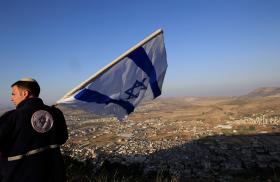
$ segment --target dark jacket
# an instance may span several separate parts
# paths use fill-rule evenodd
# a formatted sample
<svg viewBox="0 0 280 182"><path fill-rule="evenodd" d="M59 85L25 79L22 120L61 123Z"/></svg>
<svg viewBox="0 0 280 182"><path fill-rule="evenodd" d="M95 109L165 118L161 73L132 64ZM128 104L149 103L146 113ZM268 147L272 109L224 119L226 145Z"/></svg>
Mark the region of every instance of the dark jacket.
<svg viewBox="0 0 280 182"><path fill-rule="evenodd" d="M2 157L1 164L2 182L58 182L65 181L65 175L63 159L59 147L48 147L64 144L68 138L68 134L65 120L62 112L57 108L45 105L41 99L37 98L31 98L21 102L16 108L15 110L9 111L0 117L0 149ZM21 159L13 159L14 156L21 156ZM42 117L41 113L47 113ZM30 151L36 151L33 155Z"/></svg>

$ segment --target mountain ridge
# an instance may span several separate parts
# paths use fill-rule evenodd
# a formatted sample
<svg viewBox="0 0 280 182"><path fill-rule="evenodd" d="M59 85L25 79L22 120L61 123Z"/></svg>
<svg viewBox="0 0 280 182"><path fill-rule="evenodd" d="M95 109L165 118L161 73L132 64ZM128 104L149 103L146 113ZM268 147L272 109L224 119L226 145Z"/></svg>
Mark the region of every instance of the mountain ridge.
<svg viewBox="0 0 280 182"><path fill-rule="evenodd" d="M245 95L238 97L242 99L242 98L245 99L261 97L276 96L280 96L280 87L259 87Z"/></svg>

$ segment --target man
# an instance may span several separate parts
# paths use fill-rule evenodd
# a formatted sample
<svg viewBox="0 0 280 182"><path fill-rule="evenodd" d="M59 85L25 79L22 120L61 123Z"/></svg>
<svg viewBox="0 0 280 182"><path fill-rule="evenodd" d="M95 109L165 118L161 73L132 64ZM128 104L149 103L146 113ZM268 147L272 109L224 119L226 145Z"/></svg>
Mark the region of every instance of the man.
<svg viewBox="0 0 280 182"><path fill-rule="evenodd" d="M30 78L22 79L12 84L12 91L11 100L17 108L7 112L0 117L0 138L1 164L2 182L57 182L66 181L63 159L60 150L60 145L65 143L68 138L67 128L63 114L59 109L45 105L39 97L40 89L39 85L36 80Z"/></svg>

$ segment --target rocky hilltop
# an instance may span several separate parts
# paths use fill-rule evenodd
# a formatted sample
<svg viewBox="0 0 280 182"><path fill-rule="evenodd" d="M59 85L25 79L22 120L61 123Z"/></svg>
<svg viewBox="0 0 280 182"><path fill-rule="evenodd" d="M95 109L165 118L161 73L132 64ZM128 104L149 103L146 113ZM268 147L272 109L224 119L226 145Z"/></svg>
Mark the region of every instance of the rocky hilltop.
<svg viewBox="0 0 280 182"><path fill-rule="evenodd" d="M280 180L280 98L277 94L269 95L247 100L239 97L196 98L192 97L165 99L164 98L144 103L124 121L120 122L112 118L101 118L85 112L63 108L68 124L70 135L69 141L62 147L66 157L68 176L69 181L102 181L126 179L125 181L232 181L249 181Z"/></svg>

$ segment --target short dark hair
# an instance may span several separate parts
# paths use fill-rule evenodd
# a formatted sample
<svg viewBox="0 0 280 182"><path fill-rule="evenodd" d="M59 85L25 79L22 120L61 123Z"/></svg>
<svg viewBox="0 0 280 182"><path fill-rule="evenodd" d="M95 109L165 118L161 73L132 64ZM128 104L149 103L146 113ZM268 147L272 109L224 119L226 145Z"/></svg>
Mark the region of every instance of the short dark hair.
<svg viewBox="0 0 280 182"><path fill-rule="evenodd" d="M37 97L39 96L40 92L40 87L38 83L36 82L38 81L33 80L35 81L26 81L20 80L16 82L11 85L11 87L16 86L20 88L28 90L28 91L30 94L31 95Z"/></svg>

